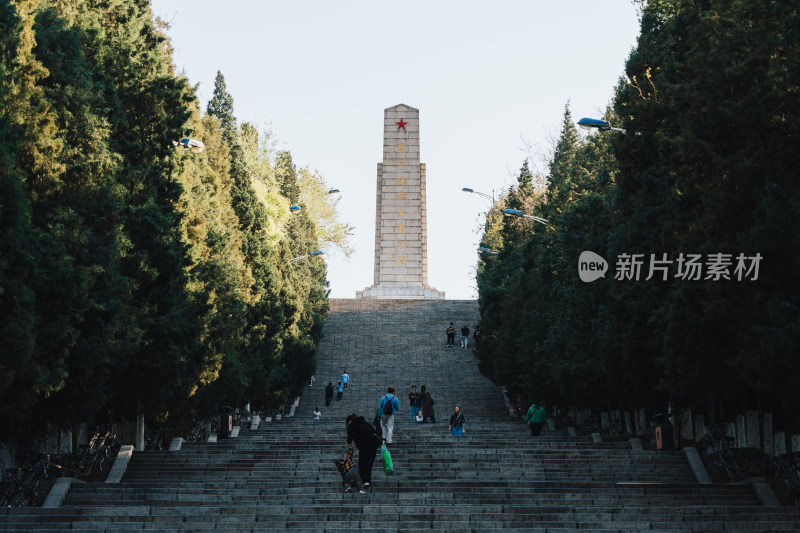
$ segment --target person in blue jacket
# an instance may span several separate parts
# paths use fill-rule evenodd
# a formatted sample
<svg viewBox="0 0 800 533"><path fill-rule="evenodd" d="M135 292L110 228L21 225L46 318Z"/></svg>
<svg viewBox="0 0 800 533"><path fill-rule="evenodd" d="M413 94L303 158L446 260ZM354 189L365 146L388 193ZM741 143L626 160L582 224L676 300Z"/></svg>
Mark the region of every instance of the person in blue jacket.
<svg viewBox="0 0 800 533"><path fill-rule="evenodd" d="M399 400L394 394L395 391L393 387L389 386L385 395L381 399L378 408L378 414L381 418L381 425L384 437L387 444L392 444L392 439L395 415L400 408Z"/></svg>

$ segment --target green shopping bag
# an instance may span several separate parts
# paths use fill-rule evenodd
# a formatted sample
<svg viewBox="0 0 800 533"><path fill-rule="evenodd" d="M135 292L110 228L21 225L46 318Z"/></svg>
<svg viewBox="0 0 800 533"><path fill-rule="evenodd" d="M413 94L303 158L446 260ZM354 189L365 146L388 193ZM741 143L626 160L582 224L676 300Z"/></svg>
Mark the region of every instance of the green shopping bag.
<svg viewBox="0 0 800 533"><path fill-rule="evenodd" d="M386 474L389 475L393 474L393 466L391 457L389 451L384 443L381 451L384 463L384 469Z"/></svg>

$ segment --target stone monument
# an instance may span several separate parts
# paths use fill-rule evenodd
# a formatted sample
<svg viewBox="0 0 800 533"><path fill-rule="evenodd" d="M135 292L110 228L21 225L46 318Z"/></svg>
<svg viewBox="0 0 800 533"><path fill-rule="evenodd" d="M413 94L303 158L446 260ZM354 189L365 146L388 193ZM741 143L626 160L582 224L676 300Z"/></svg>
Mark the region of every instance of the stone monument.
<svg viewBox="0 0 800 533"><path fill-rule="evenodd" d="M384 129L383 162L378 164L377 173L374 281L372 286L356 293L356 298L387 299L445 299L444 293L428 286L427 271L426 182L426 171L424 163L420 163L419 110L402 103L384 110Z"/></svg>

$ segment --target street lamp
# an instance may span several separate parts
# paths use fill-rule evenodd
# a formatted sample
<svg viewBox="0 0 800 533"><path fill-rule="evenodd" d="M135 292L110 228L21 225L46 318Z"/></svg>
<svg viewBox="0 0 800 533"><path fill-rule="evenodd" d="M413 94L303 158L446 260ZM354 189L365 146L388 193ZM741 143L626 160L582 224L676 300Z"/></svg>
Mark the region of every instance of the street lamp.
<svg viewBox="0 0 800 533"><path fill-rule="evenodd" d="M593 129L598 129L601 131L606 131L610 130L615 131L626 133L624 129L611 126L609 122L602 120L587 118L582 118L577 123L580 128L587 130Z"/></svg>
<svg viewBox="0 0 800 533"><path fill-rule="evenodd" d="M298 212L302 210L302 207L298 205L294 205L289 207L290 212L294 213Z"/></svg>
<svg viewBox="0 0 800 533"><path fill-rule="evenodd" d="M540 217L525 214L520 210L507 208L503 210L504 216L514 216L528 218L541 223L548 225L548 221Z"/></svg>
<svg viewBox="0 0 800 533"><path fill-rule="evenodd" d="M488 199L494 203L494 197L482 192L476 191L471 188L464 187L461 191L480 195Z"/></svg>
<svg viewBox="0 0 800 533"><path fill-rule="evenodd" d="M194 139L188 138L184 138L177 142L172 141L174 146L182 146L189 149L195 153L199 153L203 151L205 147L204 142Z"/></svg>
<svg viewBox="0 0 800 533"><path fill-rule="evenodd" d="M328 190L328 194L333 194L342 192L338 189L335 188Z"/></svg>
<svg viewBox="0 0 800 533"><path fill-rule="evenodd" d="M315 252L311 252L307 255L296 257L291 259L289 263L291 264L297 261L304 259L321 255L325 254L324 253L323 251L313 251Z"/></svg>
<svg viewBox="0 0 800 533"><path fill-rule="evenodd" d="M499 252L494 251L489 248L485 247L479 247L476 249L480 252L492 254L499 254Z"/></svg>

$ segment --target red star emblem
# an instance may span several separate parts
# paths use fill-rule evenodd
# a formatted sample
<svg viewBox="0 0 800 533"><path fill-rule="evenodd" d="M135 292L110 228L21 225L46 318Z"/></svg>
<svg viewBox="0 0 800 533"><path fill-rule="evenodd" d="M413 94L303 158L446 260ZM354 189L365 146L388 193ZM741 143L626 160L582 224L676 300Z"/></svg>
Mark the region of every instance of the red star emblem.
<svg viewBox="0 0 800 533"><path fill-rule="evenodd" d="M402 117L400 121L395 123L398 127L398 130L403 129L405 132L405 127L408 123L403 121Z"/></svg>

